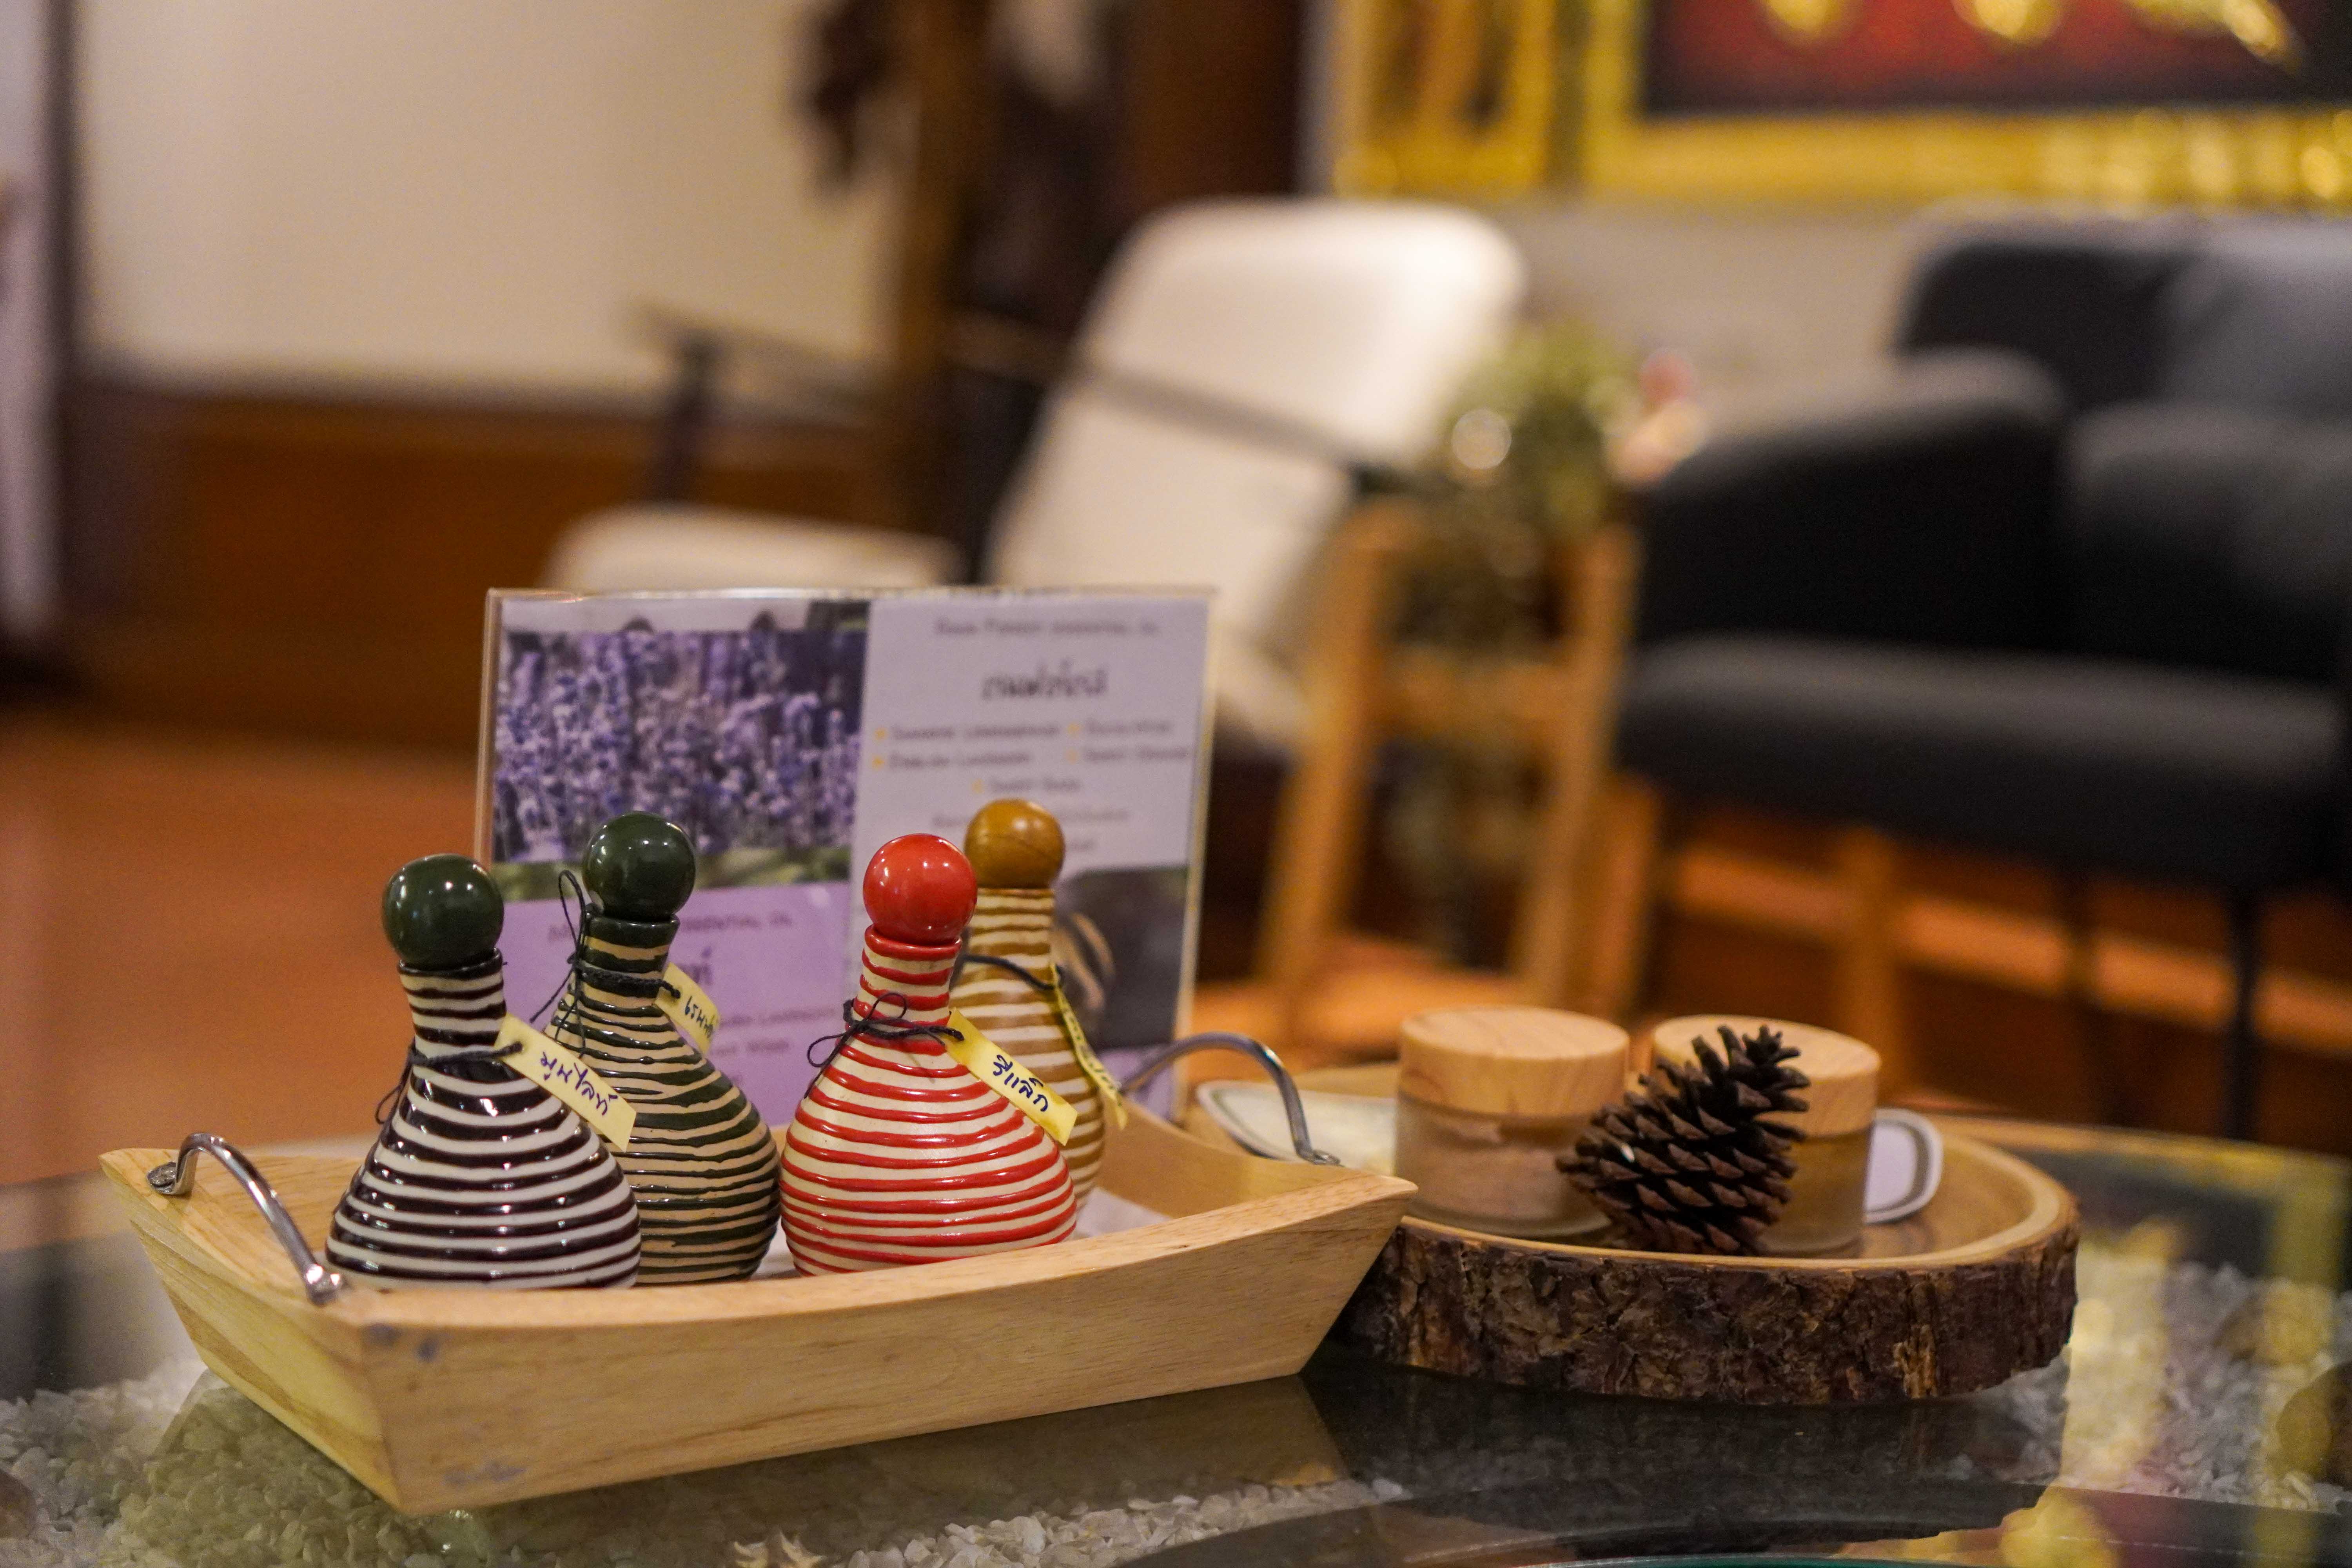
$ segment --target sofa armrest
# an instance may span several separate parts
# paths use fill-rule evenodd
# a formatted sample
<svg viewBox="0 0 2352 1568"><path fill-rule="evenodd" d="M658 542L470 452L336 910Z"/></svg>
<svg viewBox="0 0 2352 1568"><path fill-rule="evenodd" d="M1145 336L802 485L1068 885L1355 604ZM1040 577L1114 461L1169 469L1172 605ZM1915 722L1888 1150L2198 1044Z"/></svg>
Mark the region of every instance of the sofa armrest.
<svg viewBox="0 0 2352 1568"><path fill-rule="evenodd" d="M1995 351L1940 351L1911 356L1865 393L1825 400L1766 427L1722 434L1657 482L1641 500L1647 539L1639 635L1644 642L1704 632L1772 631L1979 647L2045 647L2056 637L2057 598L2052 531L2065 400L2048 374L2024 357Z"/></svg>

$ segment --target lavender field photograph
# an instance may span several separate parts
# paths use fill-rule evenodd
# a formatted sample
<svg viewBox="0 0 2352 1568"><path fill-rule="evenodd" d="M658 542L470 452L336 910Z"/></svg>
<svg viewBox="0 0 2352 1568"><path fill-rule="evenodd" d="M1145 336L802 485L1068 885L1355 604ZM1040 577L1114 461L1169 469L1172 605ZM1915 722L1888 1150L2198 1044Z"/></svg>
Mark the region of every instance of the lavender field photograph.
<svg viewBox="0 0 2352 1568"><path fill-rule="evenodd" d="M509 871L509 896L551 897L556 868L577 859L598 824L625 810L655 811L681 826L705 858L707 884L845 880L856 789L866 625L863 601L814 605L804 626L781 628L765 614L740 630L662 630L641 621L614 631L503 630L496 679L490 801L493 859Z"/></svg>

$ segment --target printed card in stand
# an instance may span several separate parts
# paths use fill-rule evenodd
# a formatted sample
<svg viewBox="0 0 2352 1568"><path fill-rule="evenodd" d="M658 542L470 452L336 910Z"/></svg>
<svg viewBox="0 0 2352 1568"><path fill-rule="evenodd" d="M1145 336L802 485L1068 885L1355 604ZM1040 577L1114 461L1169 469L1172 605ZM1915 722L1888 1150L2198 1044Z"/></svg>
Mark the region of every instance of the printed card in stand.
<svg viewBox="0 0 2352 1568"><path fill-rule="evenodd" d="M1061 820L1069 847L1056 902L1070 932L1066 974L1091 1039L1116 1077L1145 1049L1181 1033L1193 960L1206 766L1207 593L955 589L850 596L821 593L494 594L489 609L477 852L509 900L503 949L514 1006L533 1008L561 985L572 941L557 884L598 824L622 810L656 811L695 840L700 871L672 953L680 984L665 1007L773 1123L787 1120L814 1074L807 1047L839 1028L838 1006L859 940L851 871L898 834L931 831L956 842L977 805L1005 796L1035 799Z"/></svg>

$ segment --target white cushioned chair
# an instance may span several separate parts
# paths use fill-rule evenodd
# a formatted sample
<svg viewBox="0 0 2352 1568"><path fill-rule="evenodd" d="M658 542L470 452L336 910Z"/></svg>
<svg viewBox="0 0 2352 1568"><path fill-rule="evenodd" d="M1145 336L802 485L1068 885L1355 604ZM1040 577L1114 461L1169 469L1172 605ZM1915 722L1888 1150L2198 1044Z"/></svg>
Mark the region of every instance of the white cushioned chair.
<svg viewBox="0 0 2352 1568"><path fill-rule="evenodd" d="M1310 199L1213 202L1171 210L1142 224L1115 258L995 519L980 570L983 582L1013 586L1210 585L1216 590L1218 721L1264 743L1286 746L1300 722L1297 689L1281 658L1298 588L1329 528L1355 495L1360 471L1417 462L1468 369L1498 342L1522 303L1526 272L1516 248L1488 222L1464 210L1434 205ZM579 589L914 586L954 581L955 552L943 539L666 502L617 509L582 519L560 540L544 574L549 585Z"/></svg>

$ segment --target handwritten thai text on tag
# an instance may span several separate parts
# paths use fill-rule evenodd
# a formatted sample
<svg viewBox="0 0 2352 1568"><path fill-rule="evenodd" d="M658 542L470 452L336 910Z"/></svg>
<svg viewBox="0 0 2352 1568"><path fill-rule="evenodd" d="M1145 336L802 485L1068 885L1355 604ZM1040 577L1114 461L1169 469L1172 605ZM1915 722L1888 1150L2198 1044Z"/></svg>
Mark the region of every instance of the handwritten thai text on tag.
<svg viewBox="0 0 2352 1568"><path fill-rule="evenodd" d="M637 1110L582 1058L520 1018L509 1014L502 1022L498 1038L499 1047L515 1047L499 1060L522 1076L539 1083L577 1113L615 1151L625 1151L630 1144Z"/></svg>
<svg viewBox="0 0 2352 1568"><path fill-rule="evenodd" d="M661 1012L669 1018L681 1034L706 1054L720 1022L720 1013L702 987L683 969L673 963L666 970L656 1003Z"/></svg>
<svg viewBox="0 0 2352 1568"><path fill-rule="evenodd" d="M959 1010L950 1011L949 1026L958 1037L946 1043L947 1052L988 1087L1043 1128L1057 1145L1066 1142L1076 1121L1076 1109L1035 1074L992 1041Z"/></svg>
<svg viewBox="0 0 2352 1568"><path fill-rule="evenodd" d="M1118 1127L1125 1128L1127 1114L1119 1087L1093 1050L1056 974L1051 991L1053 1005L1079 1068L1097 1090L1106 1114Z"/></svg>

